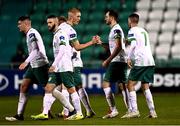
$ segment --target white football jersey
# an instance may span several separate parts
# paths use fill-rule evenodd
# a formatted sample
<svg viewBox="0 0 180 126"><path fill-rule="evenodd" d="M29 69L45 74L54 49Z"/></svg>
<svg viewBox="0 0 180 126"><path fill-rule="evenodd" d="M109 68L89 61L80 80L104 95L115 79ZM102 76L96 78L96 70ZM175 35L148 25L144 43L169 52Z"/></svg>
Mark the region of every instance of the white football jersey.
<svg viewBox="0 0 180 126"><path fill-rule="evenodd" d="M154 59L152 55L151 48L150 44L149 37L148 33L142 28L138 27L134 27L130 29L128 33L128 42L130 42L130 47L131 45L132 51L131 49L128 55L129 58L133 60L134 62L134 66L154 66L155 64ZM134 58L132 59L132 54Z"/></svg>
<svg viewBox="0 0 180 126"><path fill-rule="evenodd" d="M68 24L65 22L61 24L60 25L59 27L64 31L67 33L70 43L73 43L76 39L77 41L77 35L76 31L72 28L72 26ZM83 67L83 63L81 57L80 51L78 51L73 48L72 50L73 52L72 57L73 67Z"/></svg>
<svg viewBox="0 0 180 126"><path fill-rule="evenodd" d="M58 63L56 67L58 68L57 72L62 72L73 71L73 67L71 59L72 55L72 48L69 43L69 40L67 35L63 30L59 29L54 33L53 42L53 46L54 58L56 59L59 53L63 54L62 55L62 56L58 61Z"/></svg>
<svg viewBox="0 0 180 126"><path fill-rule="evenodd" d="M124 38L124 34L122 30L122 29L119 24L117 24L113 26L110 31L109 36L109 47L111 54L112 54L116 46L116 38L119 38L117 37L121 38L121 41L122 49L117 56L113 58L111 62L125 62L125 47Z"/></svg>
<svg viewBox="0 0 180 126"><path fill-rule="evenodd" d="M37 50L37 55L36 53L34 57L30 62L30 64L32 68L36 68L42 66L46 64L48 64L48 60L46 54L45 49L42 38L41 37L41 36L38 31L32 28L30 29L29 30L26 35L26 39L28 51L29 55L30 55L33 50Z"/></svg>

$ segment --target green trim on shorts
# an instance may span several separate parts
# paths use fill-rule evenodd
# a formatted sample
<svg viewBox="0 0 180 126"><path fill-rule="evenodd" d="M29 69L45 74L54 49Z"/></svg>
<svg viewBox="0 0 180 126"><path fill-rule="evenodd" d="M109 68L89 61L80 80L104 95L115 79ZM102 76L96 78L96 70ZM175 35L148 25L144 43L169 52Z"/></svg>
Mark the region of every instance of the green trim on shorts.
<svg viewBox="0 0 180 126"><path fill-rule="evenodd" d="M30 65L25 73L24 77L25 79L29 79L33 82L31 83L42 84L44 86L47 84L48 80L48 74L49 64L46 64L46 65L36 68L32 68Z"/></svg>
<svg viewBox="0 0 180 126"><path fill-rule="evenodd" d="M128 79L129 80L135 81L139 81L147 83L153 83L154 79L154 74L155 66L134 66L130 71L130 73Z"/></svg>
<svg viewBox="0 0 180 126"><path fill-rule="evenodd" d="M107 69L103 80L105 81L115 83L113 82L122 83L127 83L127 63L121 62L111 62L108 67Z"/></svg>
<svg viewBox="0 0 180 126"><path fill-rule="evenodd" d="M83 85L82 84L81 71L82 67L74 67L73 77L74 79L75 86Z"/></svg>

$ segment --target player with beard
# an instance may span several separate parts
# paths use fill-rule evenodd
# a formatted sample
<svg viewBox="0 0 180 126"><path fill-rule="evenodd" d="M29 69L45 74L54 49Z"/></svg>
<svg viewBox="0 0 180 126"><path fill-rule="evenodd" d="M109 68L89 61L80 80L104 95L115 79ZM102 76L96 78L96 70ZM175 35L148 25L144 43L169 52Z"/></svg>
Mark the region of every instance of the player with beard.
<svg viewBox="0 0 180 126"><path fill-rule="evenodd" d="M52 93L54 97L56 97L63 105L63 106L67 108L70 112L69 116L73 115L77 118L74 120L78 120L83 118L80 102L80 100L75 88L74 84L74 80L72 75L73 73L73 68L71 59L72 55L72 49L69 43L69 40L66 34L59 28L58 27L58 20L56 16L52 15L50 15L49 17L48 15L47 22L48 28L51 33L52 31L54 35L53 40L53 46L54 58L55 58L53 63L49 70L49 78L48 83L45 88L45 90L51 94ZM37 115L32 115L31 117L36 120L43 120L48 119L48 110L49 112L50 108L52 105L51 103L47 101L49 99L44 99L43 102L43 111L41 114ZM73 107L70 103L59 90L56 89L55 86L63 83L64 84L70 94L72 101Z"/></svg>

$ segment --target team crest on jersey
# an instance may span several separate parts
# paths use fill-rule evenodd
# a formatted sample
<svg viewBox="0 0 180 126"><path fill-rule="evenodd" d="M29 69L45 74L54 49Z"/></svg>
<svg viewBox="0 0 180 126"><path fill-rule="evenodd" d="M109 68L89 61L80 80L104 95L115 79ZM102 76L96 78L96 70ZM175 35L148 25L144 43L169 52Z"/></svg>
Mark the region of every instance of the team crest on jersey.
<svg viewBox="0 0 180 126"><path fill-rule="evenodd" d="M61 40L65 40L65 37L64 36L60 36L59 39Z"/></svg>
<svg viewBox="0 0 180 126"><path fill-rule="evenodd" d="M70 34L70 38L74 38L76 35L77 34Z"/></svg>
<svg viewBox="0 0 180 126"><path fill-rule="evenodd" d="M65 37L63 36L61 36L59 37L60 41L59 45L66 45L65 41Z"/></svg>

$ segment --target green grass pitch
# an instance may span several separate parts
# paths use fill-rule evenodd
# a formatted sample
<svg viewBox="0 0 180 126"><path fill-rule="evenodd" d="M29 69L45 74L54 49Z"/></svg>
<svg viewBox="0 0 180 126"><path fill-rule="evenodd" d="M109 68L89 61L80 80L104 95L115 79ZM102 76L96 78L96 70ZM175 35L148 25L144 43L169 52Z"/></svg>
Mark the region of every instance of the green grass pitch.
<svg viewBox="0 0 180 126"><path fill-rule="evenodd" d="M116 103L119 113L120 113L118 117L111 119L102 119L102 117L107 111L107 104L104 95L90 95L90 100L93 108L96 113L96 115L94 118L86 119L75 121L64 121L63 119L57 118L52 119L44 121L34 120L33 120L29 117L33 114L39 114L41 109L42 103L42 96L30 96L25 113L25 120L23 121L9 122L5 120L5 116L8 116L13 115L16 113L18 98L17 96L5 97L0 96L0 125L134 125L132 124L139 125L175 125L180 124L180 93L153 93L154 97L154 100L158 117L157 119L153 119L145 118L149 112L146 103L145 99L142 93L138 93L138 104L139 110L141 115L140 118L126 119L121 119L120 117L125 114L126 110L122 100L122 96L116 94ZM58 101L56 101L53 105L52 109L53 113L61 112L62 108L62 107ZM85 112L84 110L83 108L83 112Z"/></svg>

